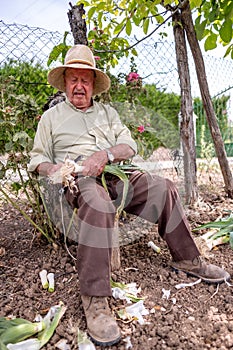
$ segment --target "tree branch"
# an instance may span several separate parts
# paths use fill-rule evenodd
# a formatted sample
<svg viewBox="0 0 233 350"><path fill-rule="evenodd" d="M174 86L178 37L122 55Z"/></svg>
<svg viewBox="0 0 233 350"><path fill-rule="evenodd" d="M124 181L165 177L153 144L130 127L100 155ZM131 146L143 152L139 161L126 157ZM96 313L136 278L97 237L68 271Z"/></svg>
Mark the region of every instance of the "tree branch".
<svg viewBox="0 0 233 350"><path fill-rule="evenodd" d="M99 53L103 53L107 52L112 53L125 52L132 49L132 48L136 46L140 43L147 39L151 36L162 26L170 19L171 19L174 13L178 11L178 8L176 8L176 10L169 16L168 16L164 22L160 24L148 35L139 40L138 40L135 38L137 41L137 42L122 50L95 50L95 52Z"/></svg>

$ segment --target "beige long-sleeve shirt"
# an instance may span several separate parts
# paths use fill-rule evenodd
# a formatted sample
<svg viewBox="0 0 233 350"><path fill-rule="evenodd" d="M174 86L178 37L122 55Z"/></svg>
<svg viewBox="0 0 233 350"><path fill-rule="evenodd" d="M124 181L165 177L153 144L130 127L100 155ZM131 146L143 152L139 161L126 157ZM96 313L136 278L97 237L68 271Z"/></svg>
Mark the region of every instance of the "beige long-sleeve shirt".
<svg viewBox="0 0 233 350"><path fill-rule="evenodd" d="M132 138L129 129L123 125L116 110L109 105L102 104L94 101L92 106L85 111L79 110L67 101L59 103L45 112L42 116L38 126L34 141L34 145L31 154L31 159L27 169L33 173L40 163L49 162L56 164L65 160L66 156L74 159L81 154L85 158L97 151L105 149L120 144L128 144L136 153L137 149L136 143Z"/></svg>

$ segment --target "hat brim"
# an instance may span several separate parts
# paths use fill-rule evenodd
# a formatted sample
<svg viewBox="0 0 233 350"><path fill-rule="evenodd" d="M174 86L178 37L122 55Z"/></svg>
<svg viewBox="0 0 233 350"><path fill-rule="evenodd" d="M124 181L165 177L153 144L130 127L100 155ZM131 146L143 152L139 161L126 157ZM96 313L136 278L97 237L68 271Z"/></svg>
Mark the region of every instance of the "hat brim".
<svg viewBox="0 0 233 350"><path fill-rule="evenodd" d="M84 69L93 70L96 74L93 92L93 96L98 95L109 90L111 84L110 79L107 74L106 74L97 68L91 67L85 64L75 63L72 64L64 65L55 68L51 70L48 74L48 81L50 85L61 91L65 92L64 72L67 68Z"/></svg>

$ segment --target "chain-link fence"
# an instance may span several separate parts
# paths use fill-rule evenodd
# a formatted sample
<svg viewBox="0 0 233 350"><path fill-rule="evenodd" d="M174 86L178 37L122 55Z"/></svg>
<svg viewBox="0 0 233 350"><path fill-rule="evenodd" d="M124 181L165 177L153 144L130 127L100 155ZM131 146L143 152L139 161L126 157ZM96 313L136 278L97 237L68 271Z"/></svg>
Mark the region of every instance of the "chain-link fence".
<svg viewBox="0 0 233 350"><path fill-rule="evenodd" d="M49 54L54 46L63 41L63 33L53 32L39 28L31 28L26 25L7 24L0 20L0 67L10 59L38 62L47 69L47 62ZM179 98L180 92L179 80L177 68L174 42L162 40L156 34L139 43L136 48L139 56L135 57L135 62L138 72L143 79L143 83L155 84L156 88L171 93L175 93ZM213 57L204 53L204 57L207 79L209 84L210 92L215 104L217 117L223 125L223 135L226 145L226 149L229 156L233 155L233 134L232 130L233 114L232 108L233 100L233 86L232 82L233 70L233 60ZM214 152L213 147L208 146L212 143L201 100L194 62L189 51L189 65L191 81L192 94L194 98L194 109L196 121L196 133L197 153L199 157L206 157L207 150L214 158ZM121 58L116 68L110 72L116 76L120 73L129 73L130 65L130 57L126 58ZM73 40L71 33L67 39L67 44L73 45ZM130 39L131 45L137 39Z"/></svg>
<svg viewBox="0 0 233 350"><path fill-rule="evenodd" d="M12 24L7 24L0 20L0 66L9 58L20 60L35 61L40 63L47 69L47 64L48 56L54 46L61 42L63 38L63 33L53 32L39 28L30 27L26 25ZM144 82L156 84L157 88L178 93L180 92L177 68L174 42L159 39L155 33L154 36L138 43L137 47L138 57L135 58L135 62ZM226 59L213 57L204 53L204 57L206 72L211 94L213 97L223 93L230 93L232 89L233 63L232 59ZM200 94L193 61L189 52L189 64L193 96L200 96ZM113 72L117 74L130 68L130 58L121 58L116 68ZM67 39L67 44L73 45L73 40L71 33ZM131 44L136 42L136 39L130 39Z"/></svg>
<svg viewBox="0 0 233 350"><path fill-rule="evenodd" d="M31 28L26 25L16 24L6 24L2 21L0 21L0 66L9 59L21 60L30 61L35 61L41 64L46 68L47 64L48 56L54 46L61 42L62 38L61 33L57 32L52 32L39 28Z"/></svg>

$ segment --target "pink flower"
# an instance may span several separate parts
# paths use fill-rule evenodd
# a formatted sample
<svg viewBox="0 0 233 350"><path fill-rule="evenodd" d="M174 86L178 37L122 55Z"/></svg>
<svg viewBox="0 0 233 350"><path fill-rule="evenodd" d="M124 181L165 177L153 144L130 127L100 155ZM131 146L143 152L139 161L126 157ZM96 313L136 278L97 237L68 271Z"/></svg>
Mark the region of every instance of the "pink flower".
<svg viewBox="0 0 233 350"><path fill-rule="evenodd" d="M140 78L139 74L135 72L132 72L128 74L127 79L128 82L138 81Z"/></svg>
<svg viewBox="0 0 233 350"><path fill-rule="evenodd" d="M96 61L100 60L100 56L94 56L95 60L98 60Z"/></svg>
<svg viewBox="0 0 233 350"><path fill-rule="evenodd" d="M138 126L137 130L139 131L137 132L143 133L145 131L145 127L143 125L139 125L141 126Z"/></svg>
<svg viewBox="0 0 233 350"><path fill-rule="evenodd" d="M5 109L6 114L7 113L11 113L12 112L12 108L9 106L8 105Z"/></svg>

